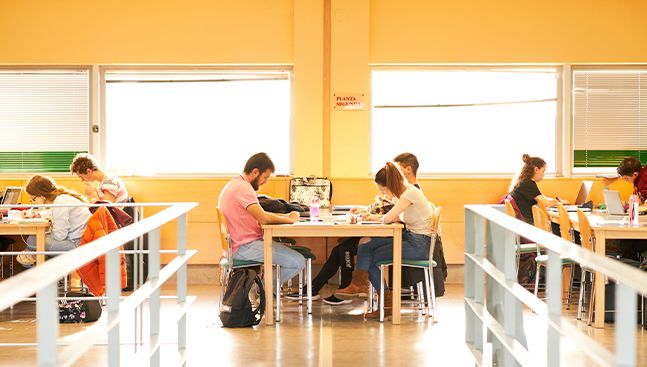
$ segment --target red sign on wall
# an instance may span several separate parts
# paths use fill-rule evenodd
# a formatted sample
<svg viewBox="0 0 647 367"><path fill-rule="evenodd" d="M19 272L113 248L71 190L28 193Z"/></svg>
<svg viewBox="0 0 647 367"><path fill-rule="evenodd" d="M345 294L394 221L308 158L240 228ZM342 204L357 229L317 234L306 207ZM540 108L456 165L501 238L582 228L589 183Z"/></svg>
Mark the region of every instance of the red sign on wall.
<svg viewBox="0 0 647 367"><path fill-rule="evenodd" d="M333 110L364 110L365 107L364 94L333 94Z"/></svg>

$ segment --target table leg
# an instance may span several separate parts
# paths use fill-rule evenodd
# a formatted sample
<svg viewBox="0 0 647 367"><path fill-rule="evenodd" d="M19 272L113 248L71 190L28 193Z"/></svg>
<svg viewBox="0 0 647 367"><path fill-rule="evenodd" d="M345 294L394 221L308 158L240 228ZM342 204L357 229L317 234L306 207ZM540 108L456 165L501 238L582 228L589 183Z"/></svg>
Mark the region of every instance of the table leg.
<svg viewBox="0 0 647 367"><path fill-rule="evenodd" d="M392 323L395 325L400 324L401 287L401 265L402 257L401 259L402 247L402 229L395 229L393 235L393 273L392 312Z"/></svg>
<svg viewBox="0 0 647 367"><path fill-rule="evenodd" d="M596 272L594 284L595 290L595 317L593 325L596 328L604 328L605 304L605 282L606 276L602 273ZM595 253L601 256L605 256L606 248L604 231L599 231L595 233L596 236Z"/></svg>
<svg viewBox="0 0 647 367"><path fill-rule="evenodd" d="M264 283L266 303L265 311L266 325L273 325L274 321L273 277L272 264L272 229L264 229Z"/></svg>
<svg viewBox="0 0 647 367"><path fill-rule="evenodd" d="M46 228L44 227L39 227L37 228L36 239L36 250L39 252L44 252L45 250L45 244ZM43 254L37 254L37 264L41 264L44 263L45 259L45 255Z"/></svg>

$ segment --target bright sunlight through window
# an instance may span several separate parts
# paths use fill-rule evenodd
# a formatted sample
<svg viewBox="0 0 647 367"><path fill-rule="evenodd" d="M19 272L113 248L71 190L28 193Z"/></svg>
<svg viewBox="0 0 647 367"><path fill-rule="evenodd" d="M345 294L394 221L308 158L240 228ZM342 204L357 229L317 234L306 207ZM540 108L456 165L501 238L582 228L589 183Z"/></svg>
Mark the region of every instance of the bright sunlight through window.
<svg viewBox="0 0 647 367"><path fill-rule="evenodd" d="M105 163L110 170L122 174L146 175L165 174L231 174L241 172L247 159L254 153L262 151L267 152L274 162L277 174L290 174L291 101L289 73L282 71L238 72L130 72L106 72L106 99Z"/></svg>
<svg viewBox="0 0 647 367"><path fill-rule="evenodd" d="M555 172L556 131L558 75L556 69L508 69L414 70L372 70L372 169L374 173L399 153L410 152L417 155L420 163L419 174L509 174L520 170L522 153L543 157L547 163L547 172Z"/></svg>

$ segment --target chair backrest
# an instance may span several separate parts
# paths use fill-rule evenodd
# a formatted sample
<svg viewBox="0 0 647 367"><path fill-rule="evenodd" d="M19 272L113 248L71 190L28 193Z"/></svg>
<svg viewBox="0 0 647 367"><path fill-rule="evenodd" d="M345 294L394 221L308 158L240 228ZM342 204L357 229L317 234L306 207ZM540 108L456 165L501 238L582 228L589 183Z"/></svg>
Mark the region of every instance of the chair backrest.
<svg viewBox="0 0 647 367"><path fill-rule="evenodd" d="M548 210L544 203L541 201L537 201L537 204L536 204L539 208L541 210L545 213L548 214Z"/></svg>
<svg viewBox="0 0 647 367"><path fill-rule="evenodd" d="M224 215L220 209L216 207L218 218L220 233L221 245L224 251L229 255L230 243L230 238L229 234L226 220Z"/></svg>
<svg viewBox="0 0 647 367"><path fill-rule="evenodd" d="M572 242L571 230L572 228L570 219L567 211L563 204L559 203L557 204L558 210L558 220L560 228L560 234L562 238Z"/></svg>
<svg viewBox="0 0 647 367"><path fill-rule="evenodd" d="M547 213L542 210L538 205L533 205L532 209L533 217L533 222L534 226L549 232L551 232L550 221Z"/></svg>
<svg viewBox="0 0 647 367"><path fill-rule="evenodd" d="M504 200L504 201L506 212L509 216L514 217L516 218L516 214L514 209L510 201L508 200Z"/></svg>
<svg viewBox="0 0 647 367"><path fill-rule="evenodd" d="M578 221L580 234L581 242L582 247L590 251L594 251L594 239L593 234L590 223L587 217L581 209L577 209Z"/></svg>
<svg viewBox="0 0 647 367"><path fill-rule="evenodd" d="M431 204L432 206L431 230L431 239L429 259L430 261L433 260L433 254L435 249L435 245L438 237L440 234L440 223L441 213L442 207L436 207Z"/></svg>

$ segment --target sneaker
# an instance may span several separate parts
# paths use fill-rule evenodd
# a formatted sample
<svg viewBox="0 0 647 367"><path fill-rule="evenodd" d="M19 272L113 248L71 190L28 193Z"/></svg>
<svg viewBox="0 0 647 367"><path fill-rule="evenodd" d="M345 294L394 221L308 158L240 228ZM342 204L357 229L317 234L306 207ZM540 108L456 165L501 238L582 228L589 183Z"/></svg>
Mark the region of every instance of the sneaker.
<svg viewBox="0 0 647 367"><path fill-rule="evenodd" d="M346 299L341 299L337 297L333 294L333 295L323 299L323 302L330 305L339 305L348 304L352 303L352 300Z"/></svg>
<svg viewBox="0 0 647 367"><path fill-rule="evenodd" d="M347 296L352 296L367 297L368 295L367 291L368 285L366 288L362 287L360 287L352 283L351 284L344 288L338 289L335 293L340 295Z"/></svg>
<svg viewBox="0 0 647 367"><path fill-rule="evenodd" d="M288 294L285 298L292 301L298 301L300 300L300 296L298 292L295 292ZM316 294L312 294L312 301L317 300L321 298L321 297L318 293ZM307 292L304 292L302 296L303 301L307 300Z"/></svg>
<svg viewBox="0 0 647 367"><path fill-rule="evenodd" d="M29 251L25 250L21 254L17 255L16 259L23 267L27 267L28 268L33 266L36 262L36 256L30 253L26 253Z"/></svg>

